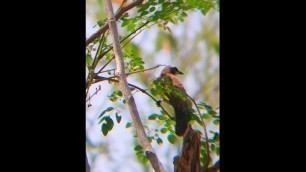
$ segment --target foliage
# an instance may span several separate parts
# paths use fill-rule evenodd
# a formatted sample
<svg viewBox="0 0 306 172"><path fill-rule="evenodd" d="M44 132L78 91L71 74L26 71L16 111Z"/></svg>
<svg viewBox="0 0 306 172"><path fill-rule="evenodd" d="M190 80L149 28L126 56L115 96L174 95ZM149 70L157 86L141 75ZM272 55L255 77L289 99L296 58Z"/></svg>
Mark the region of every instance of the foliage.
<svg viewBox="0 0 306 172"><path fill-rule="evenodd" d="M174 1L160 0L149 0L138 6L135 10L131 10L122 15L119 20L120 25L126 33L120 37L120 42L124 52L125 67L126 73L136 72L145 69L146 61L140 56L137 48L131 42L137 35L143 31L148 29L156 24L160 30L171 33L171 29L168 24L177 24L184 21L191 11L199 11L204 15L212 9L219 10L219 1L211 0L178 0ZM87 89L96 82L95 78L107 72L109 78L116 79L115 73L110 70L106 70L113 58L112 45L108 40L109 32L107 31L93 41L86 49L86 66L88 70L87 83L88 81ZM148 140L162 146L164 142L161 136L165 135L169 144L176 144L178 140L174 130L175 123L172 117L162 109L159 113L153 113L147 117L150 122L156 122L157 128L148 131ZM98 118L98 122L101 126L101 132L105 137L115 126L114 119L119 125L123 116L119 107L120 105L124 106L126 102L120 90L115 90L107 97L113 104L114 105L102 110ZM215 125L219 126L219 115L207 104L203 102L197 104L201 112L201 117L195 113L191 115L191 125L198 125L202 127L198 127L203 134L201 118L207 121L211 121ZM157 97L162 94L165 94L173 92L184 99L189 99L185 95L181 95L180 91L176 91L169 80L166 79L162 81L156 80L153 81L149 89L152 96ZM220 152L219 139L219 132L210 131L211 136L209 139L210 153L219 156ZM146 165L148 161L140 145L136 145L134 149L136 157L142 163ZM203 165L207 157L206 142L203 137L201 149L201 163ZM106 24L106 18L98 21L96 27L101 28ZM130 122L125 123L125 128L130 128L134 125ZM106 79L112 86L115 82ZM134 92L138 91L133 88Z"/></svg>

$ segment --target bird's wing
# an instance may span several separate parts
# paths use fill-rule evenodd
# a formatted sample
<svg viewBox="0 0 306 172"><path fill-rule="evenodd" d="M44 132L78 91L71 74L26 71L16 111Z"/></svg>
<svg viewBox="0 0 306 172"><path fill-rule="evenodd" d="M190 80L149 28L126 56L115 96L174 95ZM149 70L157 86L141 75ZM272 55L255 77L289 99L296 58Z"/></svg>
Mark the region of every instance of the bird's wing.
<svg viewBox="0 0 306 172"><path fill-rule="evenodd" d="M169 97L169 101L172 106L173 107L175 112L176 129L176 134L179 136L185 135L184 134L188 126L188 121L190 120L192 112L192 105L185 90L183 86L179 80L175 75L168 75L172 82L173 88L172 92L167 95Z"/></svg>
<svg viewBox="0 0 306 172"><path fill-rule="evenodd" d="M175 88L176 89L177 89L183 93L186 94L186 89L185 91L184 87L179 80L175 75L168 74L168 76L171 80L173 85Z"/></svg>

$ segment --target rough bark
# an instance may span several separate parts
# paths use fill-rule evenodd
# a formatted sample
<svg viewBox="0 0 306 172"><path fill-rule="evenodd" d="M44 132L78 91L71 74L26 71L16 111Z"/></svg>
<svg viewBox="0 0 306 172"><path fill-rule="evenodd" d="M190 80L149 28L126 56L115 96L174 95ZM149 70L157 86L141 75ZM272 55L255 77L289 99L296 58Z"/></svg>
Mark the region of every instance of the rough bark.
<svg viewBox="0 0 306 172"><path fill-rule="evenodd" d="M181 156L176 156L174 159L174 172L217 172L220 168L220 161L218 161L212 166L208 168L203 166L200 166L200 152L201 140L200 133L196 132L190 127L184 137L183 142L182 152Z"/></svg>
<svg viewBox="0 0 306 172"><path fill-rule="evenodd" d="M181 156L177 156L174 160L174 172L200 172L201 167L200 164L200 148L201 142L200 140L201 138L199 133L194 131L191 126L184 137L183 142L182 152Z"/></svg>

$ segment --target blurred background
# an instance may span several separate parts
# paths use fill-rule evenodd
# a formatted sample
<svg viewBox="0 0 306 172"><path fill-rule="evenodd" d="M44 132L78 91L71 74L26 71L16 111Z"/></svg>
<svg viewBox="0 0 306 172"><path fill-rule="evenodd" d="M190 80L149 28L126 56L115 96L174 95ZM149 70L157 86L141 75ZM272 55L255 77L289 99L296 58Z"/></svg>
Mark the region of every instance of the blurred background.
<svg viewBox="0 0 306 172"><path fill-rule="evenodd" d="M171 32L161 30L157 26L153 26L137 35L132 41L130 46L137 55L142 58L145 63L143 68L149 68L159 65L168 65L175 66L184 73L180 78L188 94L197 102L204 102L216 109L219 107L219 11L212 9L205 16L199 11L189 12L185 22L181 22L176 25L168 24ZM153 171L150 164L145 165L139 162L133 149L138 143L133 127L127 129L125 126L127 122L132 122L128 109L122 104L115 104L109 100L108 96L117 88L107 82L102 82L91 86L89 93L93 94L100 85L101 89L86 105L86 150L90 166L92 172L134 172ZM148 135L154 135L154 129L159 125L154 121L149 121L148 116L153 113L160 113L160 110L153 101L144 94L140 92L135 92L134 96L139 113L146 128ZM86 0L86 39L98 30L97 21L106 18L103 1L101 0ZM181 147L181 139L173 145L167 141L167 135L158 135L164 142L160 145L152 141L152 145L163 164L168 170L173 171L173 157L179 154ZM114 106L121 111L122 117L120 124L116 122L114 128L105 137L101 131L101 124L98 124L98 115L109 106ZM132 75L128 77L128 82L138 86L144 89L150 88L151 82L159 76L163 66L159 68L145 72ZM219 132L219 126L213 124L208 118L205 121L209 130ZM115 12L121 3L119 0L114 0L113 4ZM125 31L120 28L121 23L118 23L119 35L125 35ZM114 60L106 69L112 69L116 66ZM219 157L214 156L214 161ZM89 102L92 106L88 107Z"/></svg>

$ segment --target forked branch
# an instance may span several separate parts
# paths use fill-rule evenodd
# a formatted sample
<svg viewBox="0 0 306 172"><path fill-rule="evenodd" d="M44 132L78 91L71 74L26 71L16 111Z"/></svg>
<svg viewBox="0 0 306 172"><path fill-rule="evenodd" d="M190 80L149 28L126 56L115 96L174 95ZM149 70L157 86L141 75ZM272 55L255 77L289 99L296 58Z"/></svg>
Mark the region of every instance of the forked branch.
<svg viewBox="0 0 306 172"><path fill-rule="evenodd" d="M124 6L118 9L118 11L117 11L115 16L113 20L117 20L116 21L127 11L137 6L142 4L144 0L137 0L133 2L126 6ZM102 34L106 32L109 27L110 26L106 23L105 25L100 28L97 32L90 36L86 41L86 46L87 46Z"/></svg>

